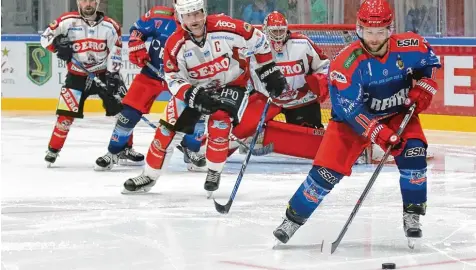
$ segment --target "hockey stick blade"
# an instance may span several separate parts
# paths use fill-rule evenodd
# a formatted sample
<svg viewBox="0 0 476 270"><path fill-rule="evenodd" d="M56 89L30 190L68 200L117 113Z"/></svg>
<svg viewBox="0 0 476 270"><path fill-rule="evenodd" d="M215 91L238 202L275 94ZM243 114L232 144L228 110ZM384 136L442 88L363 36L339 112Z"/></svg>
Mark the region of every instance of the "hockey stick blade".
<svg viewBox="0 0 476 270"><path fill-rule="evenodd" d="M218 210L216 211L222 214L227 214L229 211L231 207L233 200L229 199L229 201L224 205L219 204L214 198L215 209Z"/></svg>
<svg viewBox="0 0 476 270"><path fill-rule="evenodd" d="M267 144L269 145L263 146L263 147L258 149L254 149L251 151L253 156L262 156L267 155L273 152L274 150L274 144L272 143Z"/></svg>
<svg viewBox="0 0 476 270"><path fill-rule="evenodd" d="M371 177L365 188L354 207L344 226L338 236L336 240L332 243L331 250L331 254L334 253L340 243L353 220L373 185L380 173L386 161L389 156L393 146L389 146L386 151L385 154L377 167ZM410 120L414 112L416 106L414 103L409 109L401 123L396 133L399 137L400 136Z"/></svg>

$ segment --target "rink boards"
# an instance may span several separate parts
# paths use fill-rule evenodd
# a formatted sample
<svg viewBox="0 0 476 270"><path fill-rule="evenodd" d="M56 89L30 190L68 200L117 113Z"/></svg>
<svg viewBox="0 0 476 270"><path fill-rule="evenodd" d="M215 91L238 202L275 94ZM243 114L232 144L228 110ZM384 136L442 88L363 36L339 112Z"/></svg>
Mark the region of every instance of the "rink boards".
<svg viewBox="0 0 476 270"><path fill-rule="evenodd" d="M55 55L40 47L38 35L2 35L2 110L47 111L53 112L56 108L58 96L66 75L66 67L64 61L57 59ZM437 78L440 89L427 113L421 116L424 127L428 129L463 131L476 132L476 66L476 38L428 38L444 67L438 71ZM126 85L130 85L134 76L140 72L139 68L129 62L127 55L127 42L124 43L122 72ZM103 112L101 101L94 97L86 102L85 112ZM170 95L166 93L158 97L152 109L152 113L161 113ZM122 40L127 41L128 37L124 36Z"/></svg>

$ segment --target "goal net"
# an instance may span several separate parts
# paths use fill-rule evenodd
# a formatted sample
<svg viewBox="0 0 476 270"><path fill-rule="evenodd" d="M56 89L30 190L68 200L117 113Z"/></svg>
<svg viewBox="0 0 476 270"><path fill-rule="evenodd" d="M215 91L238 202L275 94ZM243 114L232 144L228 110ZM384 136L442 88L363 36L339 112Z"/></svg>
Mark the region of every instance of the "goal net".
<svg viewBox="0 0 476 270"><path fill-rule="evenodd" d="M322 24L318 25L314 24L292 24L288 26L291 32L300 32L308 37L321 48L326 55L332 60L346 45L357 39L355 28L355 25L348 25L340 24L330 25ZM331 107L329 98L328 100L321 104L322 123L326 125L331 117L330 111ZM285 122L284 115L280 114L274 119Z"/></svg>

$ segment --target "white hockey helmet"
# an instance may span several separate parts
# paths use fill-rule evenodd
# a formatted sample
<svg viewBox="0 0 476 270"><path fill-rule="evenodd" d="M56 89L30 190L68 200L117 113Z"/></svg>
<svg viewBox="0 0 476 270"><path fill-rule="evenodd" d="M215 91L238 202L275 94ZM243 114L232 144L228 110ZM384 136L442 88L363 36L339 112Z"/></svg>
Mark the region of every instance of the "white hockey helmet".
<svg viewBox="0 0 476 270"><path fill-rule="evenodd" d="M174 0L174 5L177 16L181 24L183 25L183 21L182 16L183 15L197 11L203 10L204 15L206 16L207 15L205 7L204 0Z"/></svg>
<svg viewBox="0 0 476 270"><path fill-rule="evenodd" d="M80 6L80 2L92 1L90 0L77 0L77 3L78 11L83 18L88 19L94 16L98 10L99 9L100 1L101 0L93 0L96 2L96 6L94 11L91 15L87 15L83 14L83 13Z"/></svg>

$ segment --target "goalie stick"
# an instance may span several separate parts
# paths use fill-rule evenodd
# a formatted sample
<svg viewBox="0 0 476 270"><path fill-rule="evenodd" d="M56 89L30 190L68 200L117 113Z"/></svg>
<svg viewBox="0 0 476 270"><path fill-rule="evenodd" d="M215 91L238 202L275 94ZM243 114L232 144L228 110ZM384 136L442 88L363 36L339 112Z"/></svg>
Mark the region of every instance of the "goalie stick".
<svg viewBox="0 0 476 270"><path fill-rule="evenodd" d="M247 154L245 160L244 160L240 171L233 189L229 199L226 205L222 205L218 203L214 200L215 207L218 212L222 214L227 214L229 211L233 202L238 189L242 179L252 152L253 150L259 135L261 133L268 110L271 102L271 98L268 98L267 102L264 108L256 131L252 139L251 143L249 147L250 150Z"/></svg>
<svg viewBox="0 0 476 270"><path fill-rule="evenodd" d="M74 65L75 65L82 70L98 85L105 90L108 91L106 84L99 79L94 73L88 71L78 60L73 57L72 57L71 61L72 61ZM146 117L142 116L141 115L141 119L150 126L155 129L157 128L154 124L149 121ZM119 97L115 95L113 96L120 101L121 101L120 97Z"/></svg>
<svg viewBox="0 0 476 270"><path fill-rule="evenodd" d="M386 151L385 154L380 162L361 195L343 228L337 238L332 244L331 250L331 254L334 253L344 236L347 230L366 197L377 178L387 159L389 157L392 146L389 146ZM397 132L397 135L400 136L407 125L415 110L416 104L413 104L409 109L401 123Z"/></svg>

